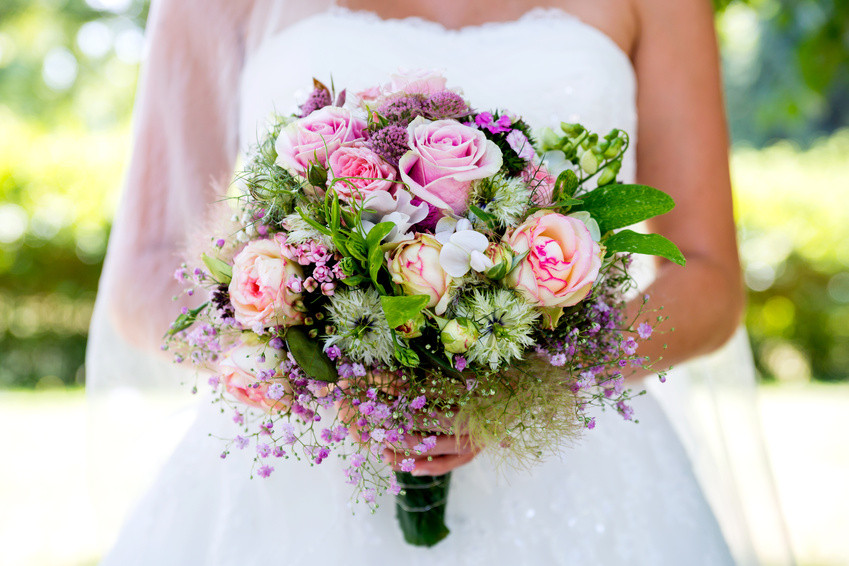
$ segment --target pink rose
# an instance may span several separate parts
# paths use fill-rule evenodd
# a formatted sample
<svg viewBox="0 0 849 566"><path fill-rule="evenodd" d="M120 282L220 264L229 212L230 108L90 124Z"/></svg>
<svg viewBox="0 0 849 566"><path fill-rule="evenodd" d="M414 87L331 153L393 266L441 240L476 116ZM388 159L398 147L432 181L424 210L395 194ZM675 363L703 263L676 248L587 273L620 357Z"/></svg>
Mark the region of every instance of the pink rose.
<svg viewBox="0 0 849 566"><path fill-rule="evenodd" d="M446 78L436 71L422 69L414 70L403 70L391 75L391 82L386 89L390 92L402 92L408 94L414 94L431 95L441 91L446 90Z"/></svg>
<svg viewBox="0 0 849 566"><path fill-rule="evenodd" d="M393 282L401 286L407 295L427 295L431 298L427 305L428 309L434 306L436 314L440 315L444 313L447 307L452 283L452 277L446 273L439 263L439 256L443 245L432 236L420 233L413 239L402 242L393 250L385 255Z"/></svg>
<svg viewBox="0 0 849 566"><path fill-rule="evenodd" d="M599 244L593 240L590 231L583 222L576 218L546 211L539 211L528 218L523 224L505 235L505 241L517 255L528 252L527 256L519 264L506 278L506 282L530 301L541 307L564 307L576 304L588 295L598 274L602 261L603 253Z"/></svg>
<svg viewBox="0 0 849 566"><path fill-rule="evenodd" d="M399 167L402 180L409 186L411 192L423 200L443 209L450 209L457 214L463 214L468 208L468 198L472 181L492 176L497 173L502 164L502 154L496 144L488 140L480 130L462 124L454 120L431 121L418 116L408 126L409 145L413 149L401 157Z"/></svg>
<svg viewBox="0 0 849 566"><path fill-rule="evenodd" d="M328 163L328 179L341 178L349 178L342 181L336 182L333 186L339 197L345 201L350 202L356 199L362 202L367 196L376 191L389 191L395 183L397 175L394 168L371 150L365 147L343 146L331 154Z"/></svg>
<svg viewBox="0 0 849 566"><path fill-rule="evenodd" d="M552 204L553 191L556 179L542 164L531 163L522 171L522 179L532 191L531 200L537 206L544 207Z"/></svg>
<svg viewBox="0 0 849 566"><path fill-rule="evenodd" d="M291 386L278 375L277 368L283 359L280 352L270 347L248 342L241 344L228 352L219 365L225 390L239 402L268 411L274 409L282 410L287 408L291 400Z"/></svg>
<svg viewBox="0 0 849 566"><path fill-rule="evenodd" d="M364 131L367 125L365 121L352 115L347 109L333 106L327 106L289 124L282 129L276 141L275 148L278 154L277 164L296 174L305 175L310 163L327 164L328 156L338 149L343 143L364 139Z"/></svg>
<svg viewBox="0 0 849 566"><path fill-rule="evenodd" d="M301 299L301 294L290 290L286 283L295 276L303 280L304 272L298 263L284 256L281 245L273 240L252 240L234 258L232 279L229 286L230 299L235 311L235 319L246 327L253 328L259 325L263 327L278 325L290 326L302 324L304 317L303 313L295 309L295 303Z"/></svg>

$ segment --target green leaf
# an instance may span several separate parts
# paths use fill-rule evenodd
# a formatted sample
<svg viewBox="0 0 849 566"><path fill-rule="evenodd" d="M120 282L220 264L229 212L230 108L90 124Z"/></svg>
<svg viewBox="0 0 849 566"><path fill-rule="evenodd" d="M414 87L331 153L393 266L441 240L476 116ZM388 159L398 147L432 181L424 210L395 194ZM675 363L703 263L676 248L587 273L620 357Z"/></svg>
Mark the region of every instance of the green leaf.
<svg viewBox="0 0 849 566"><path fill-rule="evenodd" d="M339 377L335 366L325 353L317 340L310 339L305 329L299 326L293 326L286 331L286 340L287 348L303 371L312 378L325 382L337 382Z"/></svg>
<svg viewBox="0 0 849 566"><path fill-rule="evenodd" d="M510 268L505 275L509 275L512 271L516 269L521 262L526 258L530 251L530 249L518 255L513 257L512 263Z"/></svg>
<svg viewBox="0 0 849 566"><path fill-rule="evenodd" d="M189 327L193 324L200 313L209 306L209 302L205 302L197 308L189 310L186 314L180 314L170 327L165 336L173 335Z"/></svg>
<svg viewBox="0 0 849 566"><path fill-rule="evenodd" d="M570 197L563 197L553 205L559 208L568 207L579 205L585 202L583 200Z"/></svg>
<svg viewBox="0 0 849 566"><path fill-rule="evenodd" d="M553 198L556 200L572 197L575 193L579 185L579 181L575 172L570 169L566 169L560 173L555 181L553 192Z"/></svg>
<svg viewBox="0 0 849 566"><path fill-rule="evenodd" d="M429 295L411 295L409 296L381 296L381 304L388 324L391 328L395 328L405 323L419 314L427 305L430 300Z"/></svg>
<svg viewBox="0 0 849 566"><path fill-rule="evenodd" d="M212 257L204 253L202 257L203 262L214 279L221 284L229 284L232 278L232 266L220 259Z"/></svg>
<svg viewBox="0 0 849 566"><path fill-rule="evenodd" d="M470 211L481 220L486 223L497 220L495 216L474 205L470 205L469 208Z"/></svg>
<svg viewBox="0 0 849 566"><path fill-rule="evenodd" d="M297 211L303 220L316 230L325 235L330 236L331 232L327 227L319 223L307 214L302 208L298 207Z"/></svg>
<svg viewBox="0 0 849 566"><path fill-rule="evenodd" d="M368 233L366 240L366 244L369 250L373 249L375 247L379 247L382 240L387 235L395 228L395 223L388 221L384 222L381 222L374 226Z"/></svg>
<svg viewBox="0 0 849 566"><path fill-rule="evenodd" d="M379 245L368 250L368 265L369 275L372 281L377 285L378 283L377 278L381 268L383 267L385 258L384 253Z"/></svg>
<svg viewBox="0 0 849 566"><path fill-rule="evenodd" d="M642 185L633 185L614 184L600 187L582 197L583 203L572 210L583 210L589 212L598 223L602 234L611 230L632 225L652 217L666 213L673 209L675 204L671 197L658 189Z"/></svg>
<svg viewBox="0 0 849 566"><path fill-rule="evenodd" d="M619 252L636 253L663 257L681 266L686 265L686 260L677 246L666 238L658 234L643 234L628 230L622 230L603 241L608 254Z"/></svg>
<svg viewBox="0 0 849 566"><path fill-rule="evenodd" d="M361 275L352 275L354 276L349 276L342 279L342 282L349 286L356 286L361 284L369 280L369 278Z"/></svg>
<svg viewBox="0 0 849 566"><path fill-rule="evenodd" d="M338 248L343 249L347 249L350 255L359 261L364 262L368 261L367 255L368 251L365 241L359 234L351 233L348 240L344 242L342 246L337 245ZM334 242L336 241L336 237L334 234Z"/></svg>

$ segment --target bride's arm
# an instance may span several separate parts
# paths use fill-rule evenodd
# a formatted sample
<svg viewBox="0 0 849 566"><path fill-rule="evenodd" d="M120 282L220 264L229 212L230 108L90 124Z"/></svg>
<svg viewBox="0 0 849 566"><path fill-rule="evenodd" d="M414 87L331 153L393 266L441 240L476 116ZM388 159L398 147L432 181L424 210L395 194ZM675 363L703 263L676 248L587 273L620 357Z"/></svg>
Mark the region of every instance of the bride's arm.
<svg viewBox="0 0 849 566"><path fill-rule="evenodd" d="M170 300L182 290L171 276L180 263L179 253L189 230L205 213L210 203L218 198L214 181L226 183L230 176L237 149L238 75L242 58L243 43L240 30L248 10L247 1L225 1L164 0L154 3L148 22L148 47L134 114L134 143L121 203L114 223L101 291L107 293L112 318L121 333L135 345L156 349L179 307Z"/></svg>
<svg viewBox="0 0 849 566"><path fill-rule="evenodd" d="M670 317L658 330L676 329L660 336L641 347L646 355L656 358L662 355L666 366L715 349L729 338L739 323L744 302L734 225L728 163L728 138L722 97L719 62L711 6L709 0L633 0L639 22L639 36L633 55L638 81L637 175L639 182L663 189L675 199L676 207L672 212L652 220L650 228L676 242L688 260L685 269L663 260L658 266L658 277L648 291L651 307L663 306L662 315ZM637 304L632 304L631 313L636 313ZM656 312L643 318L655 318Z"/></svg>

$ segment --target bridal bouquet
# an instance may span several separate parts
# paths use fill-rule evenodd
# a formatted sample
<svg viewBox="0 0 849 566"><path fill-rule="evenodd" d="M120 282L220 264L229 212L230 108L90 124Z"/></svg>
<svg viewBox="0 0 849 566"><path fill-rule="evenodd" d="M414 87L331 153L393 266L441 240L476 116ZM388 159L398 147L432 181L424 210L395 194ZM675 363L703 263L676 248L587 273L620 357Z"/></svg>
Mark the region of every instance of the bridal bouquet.
<svg viewBox="0 0 849 566"><path fill-rule="evenodd" d="M397 495L397 516L408 542L429 547L448 535L443 520L449 477L416 476L416 463L426 460L441 434L463 434L476 449L484 447L513 464L539 461L596 424L591 412L600 407L633 419L625 375L651 362L637 354L640 342L650 337L653 325L625 320L625 294L634 286L628 271L631 253L655 254L683 264L679 249L661 236L620 229L672 209L672 199L654 188L615 183L629 137L617 129L602 137L577 124L562 124L559 132L544 130L538 143L521 117L506 111L477 111L438 74L393 76L391 82L351 97L333 92L318 81L297 115L276 118L236 179L242 187L233 216L220 223L196 265L184 264L176 273L191 295L205 289L210 299L193 310L185 307L168 332L165 347L211 373L217 401L231 410L240 434L224 441L223 459L234 449L255 451L254 473L268 478L280 459L295 458L319 465L334 452L345 460L344 472L357 500L373 505L385 490ZM403 455L392 473L382 458L386 448Z"/></svg>

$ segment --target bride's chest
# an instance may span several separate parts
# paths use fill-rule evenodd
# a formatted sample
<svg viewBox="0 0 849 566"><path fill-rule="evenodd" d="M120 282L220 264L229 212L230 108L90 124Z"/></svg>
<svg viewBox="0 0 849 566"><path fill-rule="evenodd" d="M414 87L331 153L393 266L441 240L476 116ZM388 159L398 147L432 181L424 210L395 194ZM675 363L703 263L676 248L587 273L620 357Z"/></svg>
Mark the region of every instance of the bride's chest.
<svg viewBox="0 0 849 566"><path fill-rule="evenodd" d="M400 68L443 70L450 87L460 87L468 99L479 109L500 108L520 114L535 127L579 120L598 131L617 127L632 130L635 125L633 70L626 54L607 35L558 10L536 10L516 21L469 27L454 32L434 23L416 19L384 20L368 13L334 10L308 17L267 38L248 59L242 75L240 130L244 144L255 142L257 129L271 112L291 113L312 84L312 77L353 93L381 83Z"/></svg>

